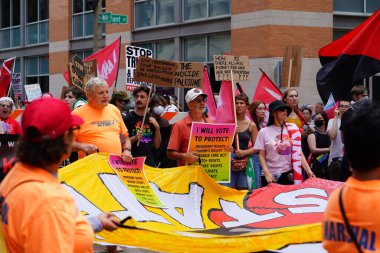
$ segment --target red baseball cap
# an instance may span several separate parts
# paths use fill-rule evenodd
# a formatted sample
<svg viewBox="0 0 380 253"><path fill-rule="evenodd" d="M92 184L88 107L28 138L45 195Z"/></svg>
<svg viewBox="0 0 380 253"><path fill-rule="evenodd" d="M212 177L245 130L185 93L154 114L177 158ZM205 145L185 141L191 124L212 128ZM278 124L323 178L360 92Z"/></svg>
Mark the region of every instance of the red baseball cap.
<svg viewBox="0 0 380 253"><path fill-rule="evenodd" d="M69 107L62 101L55 98L48 97L44 97L33 101L27 106L22 116L21 123L23 132L23 136L25 140L33 142L41 142L47 140L53 140L61 136L72 127L83 124L83 119L76 115L72 115Z"/></svg>

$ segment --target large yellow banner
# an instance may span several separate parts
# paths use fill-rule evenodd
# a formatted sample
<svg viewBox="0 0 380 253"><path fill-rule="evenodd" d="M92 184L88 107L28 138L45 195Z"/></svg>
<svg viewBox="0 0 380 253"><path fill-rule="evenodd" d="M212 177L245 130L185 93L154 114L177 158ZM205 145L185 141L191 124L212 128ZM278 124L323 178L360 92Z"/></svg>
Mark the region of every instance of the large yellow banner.
<svg viewBox="0 0 380 253"><path fill-rule="evenodd" d="M140 247L165 252L253 252L268 249L277 249L289 244L321 241L321 217L327 203L327 197L340 183L319 179L308 180L301 185L283 186L273 184L250 193L246 191L238 191L218 184L206 174L201 166L187 166L165 169L160 169L144 166L145 174L152 188L166 208L161 208L146 206L139 202L118 177L108 163L109 155L104 153L99 153L84 158L60 170L59 175L63 185L72 193L76 200L78 207L84 214L95 215L105 211L112 212L121 219L131 216L133 220L128 221L126 225L138 228L134 229L120 228L113 232L101 232L96 237L96 241L122 245Z"/></svg>

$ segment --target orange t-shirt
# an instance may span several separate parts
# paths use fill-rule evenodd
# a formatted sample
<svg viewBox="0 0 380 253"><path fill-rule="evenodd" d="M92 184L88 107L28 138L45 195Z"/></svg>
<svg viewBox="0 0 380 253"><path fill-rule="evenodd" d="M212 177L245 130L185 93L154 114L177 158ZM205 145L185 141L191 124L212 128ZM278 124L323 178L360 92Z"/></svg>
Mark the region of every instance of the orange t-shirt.
<svg viewBox="0 0 380 253"><path fill-rule="evenodd" d="M292 123L296 124L298 128L302 128L303 123L299 116L298 117L298 114L296 118L287 117L286 122L287 123Z"/></svg>
<svg viewBox="0 0 380 253"><path fill-rule="evenodd" d="M380 252L380 191L380 180L360 181L350 176L345 185L343 192L343 203L346 215L352 229L355 234L358 242L364 252ZM323 232L323 247L329 252L356 253L357 249L351 241L349 234L345 230L346 227L339 207L339 198L340 188L335 190L329 198L327 207L324 214L322 226Z"/></svg>
<svg viewBox="0 0 380 253"><path fill-rule="evenodd" d="M58 180L51 174L45 170L18 162L3 181L0 186L0 191L2 202L2 227L5 240L10 253L14 252L65 253L69 252L84 253L93 252L93 245L92 245L94 234L92 228L87 221L84 216L79 213L74 200L70 193L63 188Z"/></svg>
<svg viewBox="0 0 380 253"><path fill-rule="evenodd" d="M82 124L79 131L75 131L74 141L82 143L93 144L97 146L100 152L106 152L120 156L122 152L120 137L120 135L128 136L128 131L124 123L120 112L118 108L111 104L107 105L104 109L98 110L86 104L76 109L72 113L79 116L84 120L84 124ZM85 154L82 152L78 152L79 158L83 158Z"/></svg>

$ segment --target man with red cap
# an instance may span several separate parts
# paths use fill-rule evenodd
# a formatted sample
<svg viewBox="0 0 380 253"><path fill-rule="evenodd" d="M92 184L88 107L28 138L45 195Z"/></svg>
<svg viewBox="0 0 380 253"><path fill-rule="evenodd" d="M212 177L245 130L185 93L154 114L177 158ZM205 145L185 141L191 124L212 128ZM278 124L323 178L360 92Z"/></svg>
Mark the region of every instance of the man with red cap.
<svg viewBox="0 0 380 253"><path fill-rule="evenodd" d="M111 231L116 229L118 223L111 213L103 213L98 216L87 219L76 209L75 201L68 191L62 186L57 178L58 169L61 162L70 155L73 138L73 132L80 128L83 121L80 117L71 114L70 108L63 102L54 98L41 98L34 101L28 105L22 117L22 128L23 132L16 145L16 157L18 161L0 185L0 200L3 234L9 252L37 252L41 253L54 252L93 252L93 244L94 233L104 229Z"/></svg>

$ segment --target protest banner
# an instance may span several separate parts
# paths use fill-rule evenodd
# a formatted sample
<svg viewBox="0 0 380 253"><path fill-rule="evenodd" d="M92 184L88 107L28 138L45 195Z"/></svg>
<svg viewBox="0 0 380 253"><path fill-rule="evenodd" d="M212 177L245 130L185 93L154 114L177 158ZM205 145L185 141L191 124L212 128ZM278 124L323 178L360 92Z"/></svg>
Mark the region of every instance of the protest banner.
<svg viewBox="0 0 380 253"><path fill-rule="evenodd" d="M190 134L190 138L188 152L195 152L199 154L202 166L208 175L218 182L230 182L230 168L231 154L225 150L226 147L230 147L232 145L233 137L235 133L236 125L234 124L214 124L193 122Z"/></svg>
<svg viewBox="0 0 380 253"><path fill-rule="evenodd" d="M6 175L10 170L15 162L16 158L15 153L15 143L19 137L19 135L9 134L0 134L0 182L3 180Z"/></svg>
<svg viewBox="0 0 380 253"><path fill-rule="evenodd" d="M175 62L163 60L158 60L140 56L138 61L134 79L136 81L146 82L153 83L158 86L172 87L173 85L175 74L178 64Z"/></svg>
<svg viewBox="0 0 380 253"><path fill-rule="evenodd" d="M249 80L249 56L239 56L241 57L226 55L214 55L214 61L215 81L221 81L225 80L226 81L244 81ZM231 70L233 75L233 80L231 74Z"/></svg>
<svg viewBox="0 0 380 253"><path fill-rule="evenodd" d="M11 79L11 86L13 91L14 97L22 97L22 92L21 77L21 73L10 73Z"/></svg>
<svg viewBox="0 0 380 253"><path fill-rule="evenodd" d="M41 98L42 94L41 89L39 83L35 84L24 85L25 90L27 98L28 101L30 102L36 99L37 99Z"/></svg>
<svg viewBox="0 0 380 253"><path fill-rule="evenodd" d="M149 184L144 172L144 167L145 157L136 157L130 162L124 162L120 156L110 155L109 158L109 163L111 167L118 176L125 186L127 186L130 191L140 203L150 206L155 207L159 207L163 208L164 206L158 198Z"/></svg>
<svg viewBox="0 0 380 253"><path fill-rule="evenodd" d="M178 63L178 67L175 74L175 77L173 85L174 87L183 88L202 88L203 82L203 73L204 63L192 62L176 62Z"/></svg>
<svg viewBox="0 0 380 253"><path fill-rule="evenodd" d="M96 59L94 59L84 62L77 56L75 56L73 60L73 63L68 63L69 69L69 75L70 85L73 85L77 87L82 90L84 90L84 87L88 80L92 77L98 76L97 75L97 68Z"/></svg>
<svg viewBox="0 0 380 253"><path fill-rule="evenodd" d="M162 169L144 166L144 172L154 191L167 208L156 208L143 205L137 200L128 187L125 187L108 163L109 155L101 152L86 157L58 171L58 176L63 185L74 197L78 208L82 213L95 216L102 212L111 212L121 220L129 216L134 218L124 224L135 228L119 228L111 233L104 231L98 233L95 240L100 243L107 243L124 246L141 247L160 252L194 252L255 252L271 249L275 250L290 244L301 244L309 242L319 242L322 238L322 218L329 195L343 183L315 178L309 179L299 185L279 185L274 183L251 192L238 190L221 186L206 174L201 166L193 165Z"/></svg>
<svg viewBox="0 0 380 253"><path fill-rule="evenodd" d="M188 115L188 112L164 112L164 113L165 114L161 115L161 118L165 119L170 123L168 124L173 124L184 118Z"/></svg>
<svg viewBox="0 0 380 253"><path fill-rule="evenodd" d="M132 91L139 86L142 85L150 86L150 84L146 82L138 82L134 80L135 72L137 65L138 59L141 55L142 56L153 58L153 54L152 50L144 48L134 46L130 45L126 45L125 47L126 57L126 90L128 91Z"/></svg>

